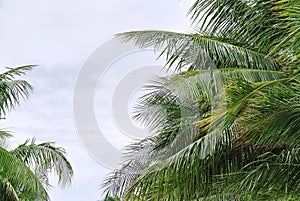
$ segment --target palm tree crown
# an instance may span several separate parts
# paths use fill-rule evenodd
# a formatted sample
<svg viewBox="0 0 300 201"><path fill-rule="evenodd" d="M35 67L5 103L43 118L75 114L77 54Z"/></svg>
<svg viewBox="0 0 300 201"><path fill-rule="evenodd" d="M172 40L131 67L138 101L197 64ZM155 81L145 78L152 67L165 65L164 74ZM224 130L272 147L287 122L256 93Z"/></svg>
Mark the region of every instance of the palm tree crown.
<svg viewBox="0 0 300 201"><path fill-rule="evenodd" d="M121 169L114 171L104 182L105 191L108 195L120 197L124 200L164 200L168 201L195 200L300 200L300 146L300 56L300 5L298 0L196 0L189 12L193 23L196 27L194 33L187 34L164 31L137 31L118 34L117 37L126 42L132 42L142 48L153 46L167 56L166 67L176 66L176 75L155 79L147 88L149 93L139 99L134 118L143 123L152 130L153 136L128 147L127 159Z"/></svg>

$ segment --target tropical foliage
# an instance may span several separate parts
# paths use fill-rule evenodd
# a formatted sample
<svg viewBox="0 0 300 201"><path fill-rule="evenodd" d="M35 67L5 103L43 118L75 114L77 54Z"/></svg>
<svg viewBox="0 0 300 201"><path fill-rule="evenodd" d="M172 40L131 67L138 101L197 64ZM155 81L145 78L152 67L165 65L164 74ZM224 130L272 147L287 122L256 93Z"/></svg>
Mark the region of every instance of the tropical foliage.
<svg viewBox="0 0 300 201"><path fill-rule="evenodd" d="M128 147L122 167L110 174L104 182L105 192L108 196L119 197L123 200L164 200L168 201L215 200L300 200L300 47L300 2L296 0L196 0L189 12L195 29L193 33L186 34L164 31L136 31L119 34L116 36L126 42L132 42L142 48L153 47L166 56L166 67L171 69L175 67L175 74L168 77L156 78L147 87L148 93L139 100L134 118L142 123L152 131L152 136Z"/></svg>
<svg viewBox="0 0 300 201"><path fill-rule="evenodd" d="M12 136L10 132L0 130L0 201L29 201L36 200L45 201L50 200L47 190L50 186L48 177L51 172L57 175L59 184L63 186L71 183L71 179L73 175L73 171L71 166L65 156L67 154L63 148L55 147L54 144L49 142L37 144L34 139L26 141L26 142L11 150L8 149L6 143L6 139ZM17 76L21 76L31 69L35 66L22 66L15 68L9 68L0 75L0 114L1 118L5 117L6 113L19 104L22 98L27 98L33 87L25 80L16 79Z"/></svg>

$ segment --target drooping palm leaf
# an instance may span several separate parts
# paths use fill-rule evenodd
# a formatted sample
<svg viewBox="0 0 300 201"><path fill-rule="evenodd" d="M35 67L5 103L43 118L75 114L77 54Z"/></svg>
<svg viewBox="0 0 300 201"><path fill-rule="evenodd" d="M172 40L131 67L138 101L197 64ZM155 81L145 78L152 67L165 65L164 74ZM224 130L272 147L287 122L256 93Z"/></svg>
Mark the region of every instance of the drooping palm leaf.
<svg viewBox="0 0 300 201"><path fill-rule="evenodd" d="M11 151L11 153L21 160L35 171L39 171L43 170L47 173L53 171L58 177L58 182L63 186L67 185L71 183L71 179L73 175L73 170L70 164L65 155L66 153L64 149L53 146L53 143L47 143L36 144L34 139L30 141L28 140L24 143L18 146L18 147Z"/></svg>

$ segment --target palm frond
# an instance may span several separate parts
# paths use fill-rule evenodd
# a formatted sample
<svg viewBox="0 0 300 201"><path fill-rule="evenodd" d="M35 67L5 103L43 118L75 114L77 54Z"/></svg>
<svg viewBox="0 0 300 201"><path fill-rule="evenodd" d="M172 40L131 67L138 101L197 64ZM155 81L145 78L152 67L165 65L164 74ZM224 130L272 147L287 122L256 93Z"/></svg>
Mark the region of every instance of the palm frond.
<svg viewBox="0 0 300 201"><path fill-rule="evenodd" d="M232 39L237 42L247 44L250 49L258 49L263 53L276 59L280 63L290 64L287 68L294 70L299 63L295 62L299 59L299 42L300 38L299 25L300 14L299 3L297 0L286 1L276 0L262 0L250 1L239 0L235 1L217 0L197 0L191 8L189 12L193 21L200 25L199 30L200 32L207 33L206 35L214 35Z"/></svg>
<svg viewBox="0 0 300 201"><path fill-rule="evenodd" d="M234 1L220 0L196 0L192 7L190 9L189 13L193 22L200 25L199 31L207 33L210 35L216 35L232 39L238 42L246 43L253 48L261 51L266 54L275 44L280 42L282 37L286 36L287 30L283 28L283 22L277 17L277 13L274 10L274 1L276 4L276 1L270 0L238 0Z"/></svg>
<svg viewBox="0 0 300 201"><path fill-rule="evenodd" d="M20 201L19 196L17 194L16 190L12 185L7 179L0 178L0 200L7 201Z"/></svg>
<svg viewBox="0 0 300 201"><path fill-rule="evenodd" d="M26 66L21 66L12 68L10 67L6 67L7 71L4 71L6 72L0 74L0 79L1 81L6 80L6 81L13 80L14 80L16 76L20 76L25 74L26 72L31 70L35 67L37 66L35 65L24 65Z"/></svg>
<svg viewBox="0 0 300 201"><path fill-rule="evenodd" d="M53 146L53 143L45 142L47 143L36 144L34 139L30 141L28 140L24 143L20 145L15 149L10 152L23 161L30 167L34 170L53 171L57 175L59 184L63 186L67 185L71 183L71 179L73 175L73 170L69 162L66 158L66 153L64 149L58 147Z"/></svg>
<svg viewBox="0 0 300 201"><path fill-rule="evenodd" d="M125 159L121 168L112 172L112 173L108 175L104 182L102 186L106 189L105 191L108 196L118 197L123 198L127 190L135 180L138 177L143 173L144 169L152 163L149 156L149 150L151 149L152 145L151 139L146 139L139 142L132 144L126 148L126 151L124 157Z"/></svg>
<svg viewBox="0 0 300 201"><path fill-rule="evenodd" d="M286 68L291 68L293 70L298 67L300 63L299 60L300 50L299 46L300 42L300 30L299 26L300 16L300 9L299 2L294 0L295 1L279 1L279 0L274 3L274 9L273 9L277 16L285 24L280 28L287 30L285 36L281 38L281 41L269 51L268 55L271 55L275 57L278 57L278 61L290 66Z"/></svg>
<svg viewBox="0 0 300 201"><path fill-rule="evenodd" d="M32 86L27 82L23 80L13 80L9 81L0 81L0 117L4 117L8 110L9 111L15 108L20 102L21 98L27 98L32 90Z"/></svg>
<svg viewBox="0 0 300 201"><path fill-rule="evenodd" d="M0 129L0 139L4 140L13 136L12 133L12 132L2 129Z"/></svg>
<svg viewBox="0 0 300 201"><path fill-rule="evenodd" d="M166 54L167 58L167 63L166 65L170 67L175 64L178 71L179 70L187 66L190 70L211 68L213 65L217 68L234 66L234 67L258 69L271 70L269 69L275 70L279 68L278 63L271 58L260 52L243 45L235 43L234 41L227 38L218 37L209 35L191 34L186 34L163 31L134 31L132 32L127 32L116 35L124 42L132 41L136 45L142 48L153 47L163 52L160 54Z"/></svg>
<svg viewBox="0 0 300 201"><path fill-rule="evenodd" d="M299 94L300 87L299 78L295 77L283 82L278 82L263 88L257 93L255 97L251 98L247 107L240 115L238 119L239 123L243 129L243 134L246 139L256 144L267 146L279 146L288 145L291 147L297 147L300 143L299 133L300 129L300 108L299 103L300 99Z"/></svg>
<svg viewBox="0 0 300 201"><path fill-rule="evenodd" d="M232 179L232 186L228 187L228 191L236 191L233 193L242 195L245 198L249 200L251 199L254 200L261 199L261 197L266 200L289 200L288 198L292 198L290 200L294 200L293 197L299 198L299 176L300 167L299 148L295 148L297 149L283 150L278 154L270 152L265 153L260 156L255 160L244 167L241 172L231 175L224 176Z"/></svg>
<svg viewBox="0 0 300 201"><path fill-rule="evenodd" d="M31 195L31 199L35 199L38 198L42 200L49 200L47 192L40 181L37 178L34 174L24 163L24 162L19 159L9 152L2 148L0 148L0 174L3 181L5 181L9 182L10 187L8 188L14 187L15 190L17 194L21 192L27 195L27 196Z"/></svg>
<svg viewBox="0 0 300 201"><path fill-rule="evenodd" d="M29 65L25 66L22 66L14 68L7 68L8 70L0 75L0 117L3 118L7 112L14 108L19 104L21 99L26 99L29 95L33 88L27 81L23 80L18 80L17 81L16 76L20 76L25 74L28 71L35 67L34 65Z"/></svg>
<svg viewBox="0 0 300 201"><path fill-rule="evenodd" d="M167 57L166 67L174 67L181 73L169 77L159 78L147 86L148 93L139 100L134 118L152 131L151 144L145 151L145 159L131 158L123 165L124 170L132 164L143 164L139 174L114 174L113 181L120 182L111 194L120 196L126 200L164 200L168 201L181 200L299 200L299 145L300 115L299 99L300 83L299 79L300 67L300 31L299 27L300 9L298 0L196 0L190 11L192 20L199 25L191 35L164 31L137 31L118 34L117 37L126 42L132 42L141 48L154 47Z"/></svg>

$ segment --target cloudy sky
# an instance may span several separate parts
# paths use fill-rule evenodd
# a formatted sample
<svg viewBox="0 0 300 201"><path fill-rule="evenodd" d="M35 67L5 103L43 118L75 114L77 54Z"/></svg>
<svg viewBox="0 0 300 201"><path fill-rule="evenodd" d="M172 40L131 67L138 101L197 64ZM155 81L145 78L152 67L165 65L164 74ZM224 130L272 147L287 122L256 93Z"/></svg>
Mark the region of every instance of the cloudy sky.
<svg viewBox="0 0 300 201"><path fill-rule="evenodd" d="M138 0L18 0L0 0L0 60L3 67L12 67L27 64L36 64L40 65L30 72L25 77L34 87L34 91L28 100L23 102L17 109L8 115L6 120L0 122L2 128L7 128L14 132L13 144L20 143L29 138L36 137L38 141L55 141L56 145L64 147L67 151L75 172L75 176L71 187L65 189L55 188L51 190L50 194L53 201L95 201L100 198L100 185L104 177L110 170L92 155L88 153L88 148L83 144L78 135L74 119L73 106L73 95L79 73L91 54L105 43L111 39L114 34L126 31L146 29L162 29L185 32L190 30L189 23L186 13L192 1L188 0L154 0L150 1ZM140 66L161 65L162 61L155 61L155 55L147 51L127 56L117 61L103 79L104 86L99 86L95 92L94 109L97 120L105 138L119 150L135 136L127 137L113 118L111 109L113 92L125 76L130 74L130 66ZM127 86L125 80L122 86ZM123 65L123 69L118 68Z"/></svg>

